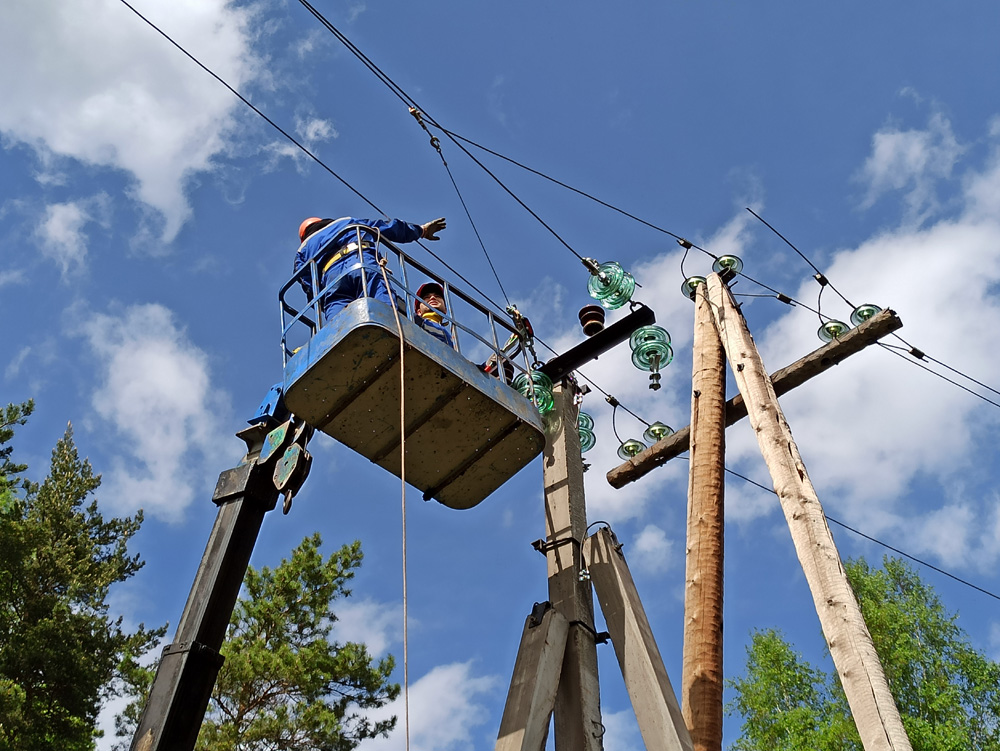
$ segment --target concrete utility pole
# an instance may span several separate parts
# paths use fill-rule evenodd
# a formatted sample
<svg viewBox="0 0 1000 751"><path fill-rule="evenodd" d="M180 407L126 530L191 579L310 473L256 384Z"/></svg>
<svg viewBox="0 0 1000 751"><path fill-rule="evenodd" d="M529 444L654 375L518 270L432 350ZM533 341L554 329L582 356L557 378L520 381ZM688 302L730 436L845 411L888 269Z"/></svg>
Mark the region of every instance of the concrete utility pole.
<svg viewBox="0 0 1000 751"><path fill-rule="evenodd" d="M737 384L748 408L748 416L771 476L791 533L794 545L811 591L824 634L866 751L910 751L911 746L857 601L847 579L822 508L776 397L772 382L765 369L742 315L736 306L728 288L715 273L707 281L711 309Z"/></svg>
<svg viewBox="0 0 1000 751"><path fill-rule="evenodd" d="M544 751L550 718L554 717L556 751L602 751L604 730L600 710L596 644L611 639L647 751L693 751L693 745L619 543L609 529L601 529L585 539L587 528L575 385L565 382L555 388L555 409L547 417L544 475L546 538L534 544L547 558L550 601L536 605L526 620L495 747L497 751ZM592 581L601 605L609 633L595 633Z"/></svg>
<svg viewBox="0 0 1000 751"><path fill-rule="evenodd" d="M587 529L582 460L578 428L578 407L575 403L576 389L559 384L554 388L555 408L546 437L543 465L549 596L552 607L570 623L554 714L556 751L601 751L603 747L592 588L589 580L583 577L582 545Z"/></svg>
<svg viewBox="0 0 1000 751"><path fill-rule="evenodd" d="M683 715L696 751L721 751L723 715L723 602L725 393L725 355L713 317L705 286L696 287L693 355L687 536L683 653L681 686Z"/></svg>

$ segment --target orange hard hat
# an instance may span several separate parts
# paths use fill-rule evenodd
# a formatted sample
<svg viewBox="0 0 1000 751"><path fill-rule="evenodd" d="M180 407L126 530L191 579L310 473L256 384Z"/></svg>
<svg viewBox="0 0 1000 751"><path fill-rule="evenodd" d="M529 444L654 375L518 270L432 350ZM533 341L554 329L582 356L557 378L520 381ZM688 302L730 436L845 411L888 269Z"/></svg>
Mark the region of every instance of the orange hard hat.
<svg viewBox="0 0 1000 751"><path fill-rule="evenodd" d="M300 241L303 241L305 238L305 234L308 228L312 225L317 222L322 221L322 219L318 217L311 217L304 220L300 225L299 229L299 233Z"/></svg>

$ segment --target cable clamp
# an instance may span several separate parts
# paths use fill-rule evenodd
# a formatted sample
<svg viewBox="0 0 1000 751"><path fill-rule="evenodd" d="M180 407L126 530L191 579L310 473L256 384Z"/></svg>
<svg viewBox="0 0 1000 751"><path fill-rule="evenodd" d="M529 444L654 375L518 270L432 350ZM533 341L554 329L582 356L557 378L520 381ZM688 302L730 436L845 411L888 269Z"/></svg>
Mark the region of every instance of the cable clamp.
<svg viewBox="0 0 1000 751"><path fill-rule="evenodd" d="M580 626L593 635L596 644L604 644L609 642L611 638L610 633L606 631L597 632L592 625L580 620L569 621L569 626Z"/></svg>
<svg viewBox="0 0 1000 751"><path fill-rule="evenodd" d="M430 140L430 144L437 152L441 158L446 167L448 165L442 153L440 141L437 136L431 133L423 118L422 113L415 107L408 107L410 113L421 127L428 135Z"/></svg>
<svg viewBox="0 0 1000 751"><path fill-rule="evenodd" d="M532 547L540 553L544 555L550 550L556 549L568 543L571 543L581 547L582 543L574 537L571 536L549 541L541 538L531 543Z"/></svg>

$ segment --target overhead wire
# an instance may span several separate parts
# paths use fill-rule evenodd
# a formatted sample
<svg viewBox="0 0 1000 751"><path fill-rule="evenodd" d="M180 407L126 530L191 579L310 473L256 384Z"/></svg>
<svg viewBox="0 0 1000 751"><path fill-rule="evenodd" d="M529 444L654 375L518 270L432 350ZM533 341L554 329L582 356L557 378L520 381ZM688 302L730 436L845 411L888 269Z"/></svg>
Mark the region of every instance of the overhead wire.
<svg viewBox="0 0 1000 751"><path fill-rule="evenodd" d="M559 234L465 147L461 142L445 129L423 108L355 45L307 0L298 0L301 4L347 47L377 78L388 86L407 106L418 109L428 122L445 134L449 139L500 186L504 191L530 214L567 249L580 260L584 260L584 256L577 251Z"/></svg>

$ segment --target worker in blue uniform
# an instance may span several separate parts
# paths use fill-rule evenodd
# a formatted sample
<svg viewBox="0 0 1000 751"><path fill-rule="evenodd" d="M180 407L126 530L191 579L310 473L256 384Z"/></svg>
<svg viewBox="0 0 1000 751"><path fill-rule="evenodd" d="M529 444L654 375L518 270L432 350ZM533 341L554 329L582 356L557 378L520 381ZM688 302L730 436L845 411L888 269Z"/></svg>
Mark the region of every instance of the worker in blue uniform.
<svg viewBox="0 0 1000 751"><path fill-rule="evenodd" d="M296 253L294 268L296 273L300 272L299 281L308 299L312 300L313 292L308 264L315 257L320 265L318 272L321 288L326 290L322 301L324 316L326 320L357 298L367 296L392 305L394 299L384 280L376 255L376 245L380 237L395 243L407 243L422 239L438 241L437 233L446 228L445 218L436 219L423 225L408 223L398 219L378 220L343 217L335 220L312 217L302 222L299 229L300 245ZM360 230L343 231L352 225L360 225Z"/></svg>
<svg viewBox="0 0 1000 751"><path fill-rule="evenodd" d="M414 305L415 319L426 332L445 343L450 347L454 346L450 327L443 316L447 314L447 309L442 286L436 282L428 282L418 288Z"/></svg>

